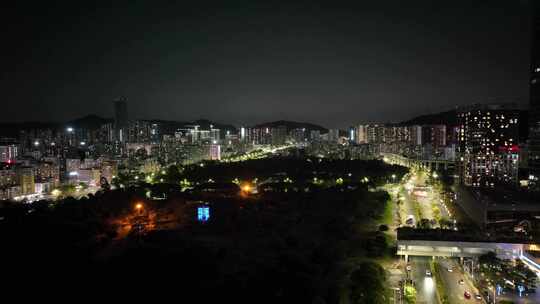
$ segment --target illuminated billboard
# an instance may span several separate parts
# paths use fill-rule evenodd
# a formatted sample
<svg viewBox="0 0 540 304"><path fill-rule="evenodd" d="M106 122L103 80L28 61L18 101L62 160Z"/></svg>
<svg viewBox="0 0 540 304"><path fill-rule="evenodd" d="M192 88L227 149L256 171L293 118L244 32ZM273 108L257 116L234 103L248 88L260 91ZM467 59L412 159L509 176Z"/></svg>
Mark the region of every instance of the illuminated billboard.
<svg viewBox="0 0 540 304"><path fill-rule="evenodd" d="M210 207L208 206L202 206L197 208L197 219L199 222L203 222L203 223L208 221L210 217Z"/></svg>

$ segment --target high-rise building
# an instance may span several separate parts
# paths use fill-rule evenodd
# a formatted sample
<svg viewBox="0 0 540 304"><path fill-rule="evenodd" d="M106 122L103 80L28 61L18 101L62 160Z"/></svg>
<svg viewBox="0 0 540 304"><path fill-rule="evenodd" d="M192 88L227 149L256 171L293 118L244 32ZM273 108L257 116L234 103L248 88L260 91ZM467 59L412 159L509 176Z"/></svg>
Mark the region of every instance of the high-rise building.
<svg viewBox="0 0 540 304"><path fill-rule="evenodd" d="M297 128L290 131L290 136L295 142L300 143L305 142L306 140L306 129L304 128Z"/></svg>
<svg viewBox="0 0 540 304"><path fill-rule="evenodd" d="M447 139L446 132L446 125L431 125L430 128L431 137L430 140L434 147L437 148L441 148L445 147L447 143L446 140Z"/></svg>
<svg viewBox="0 0 540 304"><path fill-rule="evenodd" d="M18 146L14 144L1 144L0 147L0 162L3 163L10 163L15 162L16 159L18 155Z"/></svg>
<svg viewBox="0 0 540 304"><path fill-rule="evenodd" d="M240 139L243 143L246 140L247 136L246 128L242 126L240 130Z"/></svg>
<svg viewBox="0 0 540 304"><path fill-rule="evenodd" d="M377 131L378 125L375 125L371 124L366 126L366 142L369 143L376 143L378 139L377 136Z"/></svg>
<svg viewBox="0 0 540 304"><path fill-rule="evenodd" d="M19 181L21 189L21 194L23 195L34 194L35 192L35 180L34 171L32 167L20 167L18 170Z"/></svg>
<svg viewBox="0 0 540 304"><path fill-rule="evenodd" d="M492 188L499 184L517 184L518 163L519 157L518 134L518 110L514 104L500 104L498 105L479 105L463 108L458 110L459 134L459 161L461 182L467 186Z"/></svg>
<svg viewBox="0 0 540 304"><path fill-rule="evenodd" d="M328 132L328 141L331 142L338 142L339 138L339 129L329 129Z"/></svg>
<svg viewBox="0 0 540 304"><path fill-rule="evenodd" d="M115 115L115 132L116 140L122 142L128 141L127 140L128 117L127 106L127 102L126 98L122 97L117 99L114 101Z"/></svg>
<svg viewBox="0 0 540 304"><path fill-rule="evenodd" d="M221 133L220 129L215 128L214 129L212 125L210 127L210 139L213 143L217 143L220 142L221 138L220 133L221 135Z"/></svg>
<svg viewBox="0 0 540 304"><path fill-rule="evenodd" d="M355 129L355 143L359 144L363 144L368 143L367 132L367 125L358 125Z"/></svg>
<svg viewBox="0 0 540 304"><path fill-rule="evenodd" d="M310 130L310 140L313 141L319 141L321 139L321 135L319 130Z"/></svg>
<svg viewBox="0 0 540 304"><path fill-rule="evenodd" d="M287 127L285 126L278 126L278 127L270 129L271 139L271 143L274 145L281 145L285 144L287 135Z"/></svg>
<svg viewBox="0 0 540 304"><path fill-rule="evenodd" d="M152 143L156 143L160 142L160 128L159 124L155 123L152 123L150 129L150 135L151 141Z"/></svg>
<svg viewBox="0 0 540 304"><path fill-rule="evenodd" d="M351 143L356 142L356 128L354 127L350 127L349 130L348 134L348 138Z"/></svg>
<svg viewBox="0 0 540 304"><path fill-rule="evenodd" d="M532 188L540 190L540 3L537 1L531 1L533 15L532 18L531 56L530 75L530 81L529 85L530 89L529 129L529 142L528 146L529 150L529 168L530 172L529 181Z"/></svg>
<svg viewBox="0 0 540 304"><path fill-rule="evenodd" d="M218 144L211 144L209 147L209 159L212 160L220 160L221 158L221 146Z"/></svg>
<svg viewBox="0 0 540 304"><path fill-rule="evenodd" d="M418 146L423 144L422 127L418 125L414 125L409 127L409 135L410 143L414 146Z"/></svg>

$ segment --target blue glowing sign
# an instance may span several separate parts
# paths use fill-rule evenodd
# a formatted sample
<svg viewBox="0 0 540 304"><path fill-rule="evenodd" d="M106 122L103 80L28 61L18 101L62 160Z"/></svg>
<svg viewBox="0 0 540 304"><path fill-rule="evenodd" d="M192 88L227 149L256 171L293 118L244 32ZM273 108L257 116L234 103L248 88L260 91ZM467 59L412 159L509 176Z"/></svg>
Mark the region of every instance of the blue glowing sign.
<svg viewBox="0 0 540 304"><path fill-rule="evenodd" d="M197 210L197 218L199 222L205 222L209 220L210 216L210 208L207 206L203 206L205 207L198 207Z"/></svg>
<svg viewBox="0 0 540 304"><path fill-rule="evenodd" d="M523 291L525 291L525 287L522 285L518 285L517 288L519 292L519 297L523 297L522 296Z"/></svg>

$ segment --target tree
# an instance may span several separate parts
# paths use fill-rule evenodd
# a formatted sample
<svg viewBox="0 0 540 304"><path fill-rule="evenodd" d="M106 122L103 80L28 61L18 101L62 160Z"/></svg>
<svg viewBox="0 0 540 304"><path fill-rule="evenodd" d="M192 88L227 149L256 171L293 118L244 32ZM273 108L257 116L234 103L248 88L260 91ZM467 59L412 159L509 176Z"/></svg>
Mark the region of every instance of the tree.
<svg viewBox="0 0 540 304"><path fill-rule="evenodd" d="M495 252L491 251L479 257L479 262L482 264L486 264L490 266L498 266L501 262L501 261L497 256Z"/></svg>
<svg viewBox="0 0 540 304"><path fill-rule="evenodd" d="M431 223L429 219L422 218L418 223L418 227L424 229L430 229L431 227Z"/></svg>
<svg viewBox="0 0 540 304"><path fill-rule="evenodd" d="M182 176L179 169L176 165L172 165L167 168L166 174L164 178L168 183L175 184L179 183L182 177Z"/></svg>
<svg viewBox="0 0 540 304"><path fill-rule="evenodd" d="M364 262L359 265L357 269L350 274L350 303L356 304L371 303L376 304L381 303L387 303L384 296L385 286L384 288L385 276L384 271L381 266L373 262Z"/></svg>

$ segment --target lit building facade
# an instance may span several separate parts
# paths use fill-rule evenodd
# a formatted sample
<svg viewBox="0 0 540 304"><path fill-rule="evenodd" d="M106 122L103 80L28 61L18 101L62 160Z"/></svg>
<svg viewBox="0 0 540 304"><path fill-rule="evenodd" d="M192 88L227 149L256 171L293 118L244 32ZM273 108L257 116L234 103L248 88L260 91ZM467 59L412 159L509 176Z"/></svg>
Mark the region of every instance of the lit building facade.
<svg viewBox="0 0 540 304"><path fill-rule="evenodd" d="M5 163L13 163L16 159L18 155L18 146L14 144L6 144L4 145L0 145L0 162Z"/></svg>
<svg viewBox="0 0 540 304"><path fill-rule="evenodd" d="M458 113L459 130L458 141L459 161L461 182L467 186L491 188L499 184L516 185L518 176L519 155L518 136L518 111L515 105L509 104L502 105L477 105L460 109Z"/></svg>
<svg viewBox="0 0 540 304"><path fill-rule="evenodd" d="M19 179L19 184L21 188L21 194L24 195L34 194L35 192L35 180L34 169L31 167L20 167L17 171Z"/></svg>
<svg viewBox="0 0 540 304"><path fill-rule="evenodd" d="M211 144L209 147L209 159L212 160L221 160L221 145L217 144Z"/></svg>

